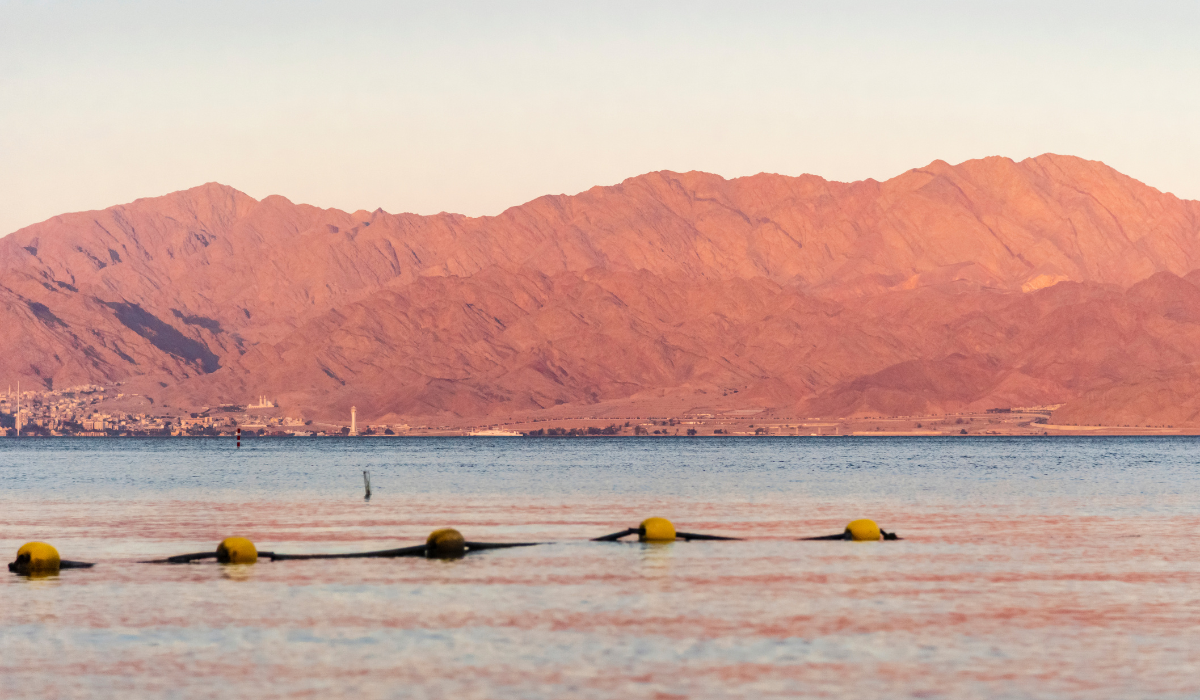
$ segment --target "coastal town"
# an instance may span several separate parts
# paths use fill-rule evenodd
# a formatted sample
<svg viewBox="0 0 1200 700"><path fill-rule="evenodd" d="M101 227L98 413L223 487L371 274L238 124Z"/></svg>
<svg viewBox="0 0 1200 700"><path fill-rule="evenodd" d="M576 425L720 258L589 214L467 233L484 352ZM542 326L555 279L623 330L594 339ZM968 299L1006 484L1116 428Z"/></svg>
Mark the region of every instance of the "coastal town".
<svg viewBox="0 0 1200 700"><path fill-rule="evenodd" d="M1032 435L1191 434L1173 425L1119 426L1056 425L1051 418L1058 405L991 409L985 411L923 416L862 416L830 419L801 418L770 409L723 411L710 408L681 409L668 415L621 416L600 411L586 416L560 412L554 415L513 416L481 424L466 421L446 420L437 424L359 423L354 408L345 423L315 420L288 414L266 395L244 404L226 404L210 407L157 406L151 397L123 393L120 386L85 385L50 391L20 391L11 387L0 396L0 437L402 437L439 436L522 437L600 437L633 436L659 437L728 436L767 437Z"/></svg>
<svg viewBox="0 0 1200 700"><path fill-rule="evenodd" d="M111 387L84 385L56 391L21 391L10 388L0 398L0 436L89 437L162 437L179 436L212 437L238 435L283 437L396 435L408 432L408 425L369 425L360 430L355 426L323 424L314 427L313 421L279 415L273 402L261 396L255 403L201 408L197 410L173 409L167 405L153 411L153 400L136 394L124 394Z"/></svg>

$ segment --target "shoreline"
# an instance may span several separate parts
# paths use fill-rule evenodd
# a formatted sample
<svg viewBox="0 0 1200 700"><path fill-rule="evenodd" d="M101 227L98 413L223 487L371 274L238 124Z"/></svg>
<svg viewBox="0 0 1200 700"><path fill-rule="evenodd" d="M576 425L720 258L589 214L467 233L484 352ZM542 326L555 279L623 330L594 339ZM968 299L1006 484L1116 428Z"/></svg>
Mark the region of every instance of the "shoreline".
<svg viewBox="0 0 1200 700"><path fill-rule="evenodd" d="M294 435L290 434L242 435L244 441L268 439L329 439L346 440L369 439L445 438L503 439L510 438L541 439L727 439L814 438L828 439L841 438L1009 438L1013 437L1034 438L1077 437L1200 437L1200 430L1125 432L1101 430L1089 430L1085 428L1077 431L1060 430L1048 433L1001 433L997 432L958 434L949 433L881 432L860 431L848 434L805 435L787 434L754 435L750 434L646 435L621 434L617 435L528 435L524 434L509 436L485 435L471 435L463 431L424 431L390 435ZM0 444L29 440L90 439L112 440L121 439L154 439L158 440L189 439L236 440L235 434L202 435L165 435L131 434L93 435L29 435L0 437Z"/></svg>
<svg viewBox="0 0 1200 700"><path fill-rule="evenodd" d="M999 408L933 415L820 417L795 415L790 408L757 406L742 407L676 402L597 404L468 417L440 415L414 415L358 416L358 422L312 416L307 410L268 403L195 407L159 405L139 394L116 393L105 387L87 387L85 391L46 394L24 392L20 437L234 437L239 430L243 437L338 437L356 431L358 436L417 437L455 436L498 437L518 436L621 437L827 437L831 436L904 437L1103 435L1134 436L1159 435L1200 435L1200 424L1172 425L1141 423L1079 425L1054 421L1058 405ZM0 404L0 437L15 438L15 401L3 400Z"/></svg>

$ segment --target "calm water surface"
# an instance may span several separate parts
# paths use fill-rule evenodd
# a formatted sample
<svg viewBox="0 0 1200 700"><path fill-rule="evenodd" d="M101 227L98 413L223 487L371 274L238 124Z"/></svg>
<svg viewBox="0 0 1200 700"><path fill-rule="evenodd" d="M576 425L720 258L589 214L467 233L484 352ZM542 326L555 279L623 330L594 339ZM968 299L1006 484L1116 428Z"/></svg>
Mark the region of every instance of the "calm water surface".
<svg viewBox="0 0 1200 700"><path fill-rule="evenodd" d="M229 440L0 439L0 553L9 561L25 540L51 541L65 558L99 562L96 568L33 581L4 572L0 584L0 698L85 697L635 698L730 697L1108 698L1200 697L1200 442L1192 438L1056 438L1041 439L783 438L764 439L258 439L236 451ZM212 549L226 535L247 535L263 550L292 553L357 551L420 544L432 529L453 525L474 541L554 541L546 546L487 552L450 562L419 559L262 562L252 566L135 564L140 559ZM662 545L587 543L658 514L684 530L753 538L747 542L697 542ZM836 533L857 517L870 517L908 539L883 543L796 542L795 537ZM373 499L362 500L362 469L372 470Z"/></svg>

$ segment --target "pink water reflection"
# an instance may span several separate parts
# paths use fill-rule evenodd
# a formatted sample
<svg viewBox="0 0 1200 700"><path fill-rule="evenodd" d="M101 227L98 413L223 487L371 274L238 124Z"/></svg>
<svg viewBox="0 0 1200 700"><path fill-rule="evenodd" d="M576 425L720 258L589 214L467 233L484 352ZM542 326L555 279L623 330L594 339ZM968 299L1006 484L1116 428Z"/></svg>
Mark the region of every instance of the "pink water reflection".
<svg viewBox="0 0 1200 700"><path fill-rule="evenodd" d="M873 502L869 515L909 539L893 543L795 542L797 536L837 532L853 516L845 507L790 499L751 503L645 500L450 498L427 498L419 507L403 502L126 500L2 501L0 551L12 551L29 538L50 541L68 558L99 561L97 568L35 581L9 575L0 586L0 687L4 698L124 696L241 697L473 697L490 698L845 697L1183 697L1200 693L1200 576L1199 515L1031 515L1009 506L917 509ZM261 562L251 567L137 565L136 560L213 548L225 535L247 535L262 549L285 552L354 551L420 543L432 528L455 525L471 540L554 541L558 544L484 553L460 561L386 560ZM754 538L745 543L603 544L584 540L635 524L650 514L669 516L681 529Z"/></svg>

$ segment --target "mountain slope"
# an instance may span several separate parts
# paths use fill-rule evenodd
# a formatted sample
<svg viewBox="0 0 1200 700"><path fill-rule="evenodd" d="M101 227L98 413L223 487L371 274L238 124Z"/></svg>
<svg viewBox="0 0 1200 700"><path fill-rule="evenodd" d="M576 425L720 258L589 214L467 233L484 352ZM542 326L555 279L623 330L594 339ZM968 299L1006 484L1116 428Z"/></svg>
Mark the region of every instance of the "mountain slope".
<svg viewBox="0 0 1200 700"><path fill-rule="evenodd" d="M1083 421L1114 401L1132 407L1120 416L1161 414L1142 399L1195 364L1200 256L1200 204L1156 191L1097 162L1049 154L1020 162L994 157L951 166L939 161L884 182L835 183L813 176L760 175L730 180L702 173L652 173L572 196L546 196L489 218L330 211L269 197L259 201L216 183L100 211L63 215L0 239L0 360L4 375L51 386L124 381L200 406L267 393L310 415L338 415L352 403L366 416L483 415L674 392L792 407L806 415L905 414L1027 403L1063 403Z"/></svg>

